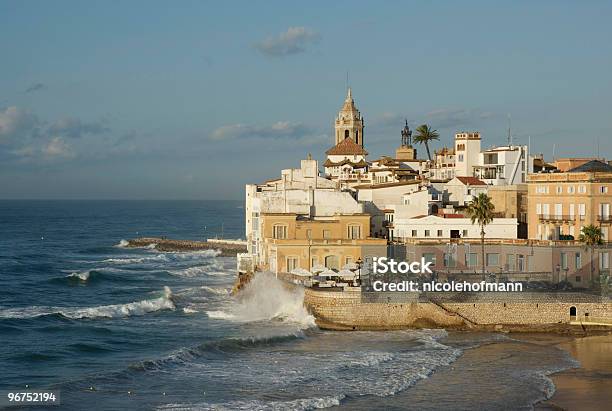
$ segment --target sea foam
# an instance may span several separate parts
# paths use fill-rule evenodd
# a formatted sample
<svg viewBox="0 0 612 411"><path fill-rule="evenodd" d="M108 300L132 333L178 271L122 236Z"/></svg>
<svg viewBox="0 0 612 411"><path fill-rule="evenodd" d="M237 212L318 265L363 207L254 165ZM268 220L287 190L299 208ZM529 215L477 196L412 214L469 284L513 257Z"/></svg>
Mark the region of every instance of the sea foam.
<svg viewBox="0 0 612 411"><path fill-rule="evenodd" d="M254 278L250 281L240 293L235 303L225 311L213 310L206 313L210 318L230 320L238 322L252 322L268 320L277 320L296 324L301 328L315 327L314 317L308 313L303 304L303 289L289 290L277 279L270 273L257 273Z"/></svg>
<svg viewBox="0 0 612 411"><path fill-rule="evenodd" d="M0 318L32 318L51 315L60 315L67 318L74 319L114 318L143 315L149 313L164 310L175 310L175 305L172 299L172 293L169 287L164 287L164 295L158 298L128 303L93 307L78 307L73 308L33 306L29 307L0 310Z"/></svg>

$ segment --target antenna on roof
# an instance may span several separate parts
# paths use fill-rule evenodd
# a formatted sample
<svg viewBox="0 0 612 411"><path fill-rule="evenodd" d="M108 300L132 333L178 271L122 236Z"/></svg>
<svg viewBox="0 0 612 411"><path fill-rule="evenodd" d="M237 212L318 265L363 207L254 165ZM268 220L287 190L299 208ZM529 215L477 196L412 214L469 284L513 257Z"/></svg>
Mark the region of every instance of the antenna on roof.
<svg viewBox="0 0 612 411"><path fill-rule="evenodd" d="M511 127L511 116L512 115L508 114L508 134L507 138L508 142L508 146L511 146L512 144Z"/></svg>
<svg viewBox="0 0 612 411"><path fill-rule="evenodd" d="M597 159L600 159L600 148L599 139L597 136L596 141L596 146L597 150L596 151L597 155Z"/></svg>

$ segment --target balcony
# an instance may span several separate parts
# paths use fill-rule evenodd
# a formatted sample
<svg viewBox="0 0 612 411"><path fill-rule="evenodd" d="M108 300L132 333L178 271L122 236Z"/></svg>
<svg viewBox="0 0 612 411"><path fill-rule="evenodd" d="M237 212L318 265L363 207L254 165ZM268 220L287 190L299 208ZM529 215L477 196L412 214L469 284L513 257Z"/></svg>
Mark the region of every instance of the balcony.
<svg viewBox="0 0 612 411"><path fill-rule="evenodd" d="M571 222L576 220L576 216L574 215L555 215L539 214L538 217L539 221L546 222Z"/></svg>
<svg viewBox="0 0 612 411"><path fill-rule="evenodd" d="M612 223L612 216L610 215L598 215L597 217L597 221L601 223Z"/></svg>

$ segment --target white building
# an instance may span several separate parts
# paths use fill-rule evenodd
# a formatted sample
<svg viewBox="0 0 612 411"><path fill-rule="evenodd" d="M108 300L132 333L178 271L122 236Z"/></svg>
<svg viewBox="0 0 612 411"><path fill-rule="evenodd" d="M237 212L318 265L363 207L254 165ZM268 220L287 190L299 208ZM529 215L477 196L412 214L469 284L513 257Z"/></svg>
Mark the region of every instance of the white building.
<svg viewBox="0 0 612 411"><path fill-rule="evenodd" d="M461 132L455 134L455 146L454 150L455 154L455 176L459 176L464 177L473 176L473 170L474 166L478 165L479 157L481 149L481 137L479 132Z"/></svg>
<svg viewBox="0 0 612 411"><path fill-rule="evenodd" d="M429 179L439 181L447 181L455 177L455 154L454 149L450 149L444 146L443 148L434 152L434 162L428 162L427 170Z"/></svg>
<svg viewBox="0 0 612 411"><path fill-rule="evenodd" d="M459 176L452 179L445 184L444 187L448 194L448 202L453 205L458 206L465 206L481 193L487 193L488 189L488 185L484 182L474 177L467 177Z"/></svg>
<svg viewBox="0 0 612 411"><path fill-rule="evenodd" d="M260 218L261 213L294 213L310 217L329 217L339 214L359 214L364 213L364 206L358 203L349 192L340 190L337 183L318 176L318 162L309 158L301 161L300 169L286 169L281 171L281 178L268 181L262 184L252 184L246 185L245 226L248 253L254 256L254 263L258 265L257 256L261 255L261 231Z"/></svg>
<svg viewBox="0 0 612 411"><path fill-rule="evenodd" d="M533 172L533 158L530 158L528 151L528 146L512 146L506 146L496 147L482 151L479 155L479 159L478 164L474 166L474 176L491 185L507 185L522 184L526 182L526 175Z"/></svg>
<svg viewBox="0 0 612 411"><path fill-rule="evenodd" d="M395 240L425 239L442 240L454 238L471 239L480 239L480 227L476 224L472 224L470 219L458 214L443 216L427 215L405 218L395 215L393 224L394 228L394 236ZM516 239L518 222L516 218L495 218L492 222L485 227L486 239Z"/></svg>

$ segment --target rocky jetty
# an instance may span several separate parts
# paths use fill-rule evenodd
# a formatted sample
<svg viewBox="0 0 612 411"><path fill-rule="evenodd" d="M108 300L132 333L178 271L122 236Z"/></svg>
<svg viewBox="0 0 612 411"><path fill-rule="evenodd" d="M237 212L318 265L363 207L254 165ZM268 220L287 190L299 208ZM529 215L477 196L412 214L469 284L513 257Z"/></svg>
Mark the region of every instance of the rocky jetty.
<svg viewBox="0 0 612 411"><path fill-rule="evenodd" d="M234 240L223 241L223 240L202 241L169 239L164 237L140 237L142 238L131 239L127 241L126 247L149 247L161 251L179 252L184 251L197 251L214 249L220 251L222 256L228 256L235 257L237 253L243 253L247 251L246 243Z"/></svg>

